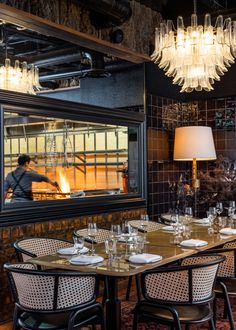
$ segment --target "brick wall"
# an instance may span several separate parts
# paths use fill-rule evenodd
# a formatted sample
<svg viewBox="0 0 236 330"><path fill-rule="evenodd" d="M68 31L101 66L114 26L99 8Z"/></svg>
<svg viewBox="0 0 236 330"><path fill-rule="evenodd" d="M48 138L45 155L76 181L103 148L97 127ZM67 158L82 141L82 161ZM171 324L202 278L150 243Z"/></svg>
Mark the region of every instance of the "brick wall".
<svg viewBox="0 0 236 330"><path fill-rule="evenodd" d="M103 228L110 229L111 223L120 223L126 219L139 218L141 213L145 211L144 209L138 209L134 210L125 210L121 212L108 213L96 215L76 217L77 218L63 219L41 223L4 227L0 228L0 263L1 267L0 278L0 323L5 321L11 319L13 310L13 305L12 303L6 274L3 270L3 264L7 262L11 263L16 261L16 257L14 249L12 246L14 242L22 238L38 236L45 237L61 238L65 239L72 240L72 235L74 230L80 228L85 228L88 222L96 222L99 228Z"/></svg>

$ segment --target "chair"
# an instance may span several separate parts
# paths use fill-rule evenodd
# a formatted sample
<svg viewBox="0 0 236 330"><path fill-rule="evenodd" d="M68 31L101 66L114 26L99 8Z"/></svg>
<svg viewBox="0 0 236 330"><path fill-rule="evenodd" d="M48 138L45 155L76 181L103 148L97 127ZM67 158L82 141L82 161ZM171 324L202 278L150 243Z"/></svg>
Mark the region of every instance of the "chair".
<svg viewBox="0 0 236 330"><path fill-rule="evenodd" d="M53 254L57 252L60 248L72 247L73 243L65 240L52 238L38 237L31 237L33 238L28 238L22 239L14 243L14 247L16 252L18 261L23 262L21 261L26 261L31 258L46 255Z"/></svg>
<svg viewBox="0 0 236 330"><path fill-rule="evenodd" d="M130 220L128 223L133 227L138 229L141 232L151 232L162 229L165 226L161 223L160 223L152 221L148 221L146 222L145 231L142 227L143 220Z"/></svg>
<svg viewBox="0 0 236 330"><path fill-rule="evenodd" d="M217 253L222 255L226 258L224 262L220 264L217 276L216 284L215 289L215 294L216 298L224 298L224 316L228 318L231 330L235 330L236 328L233 316L233 314L231 305L229 297L236 296L236 241L227 243L221 248L203 252L204 256L208 253ZM216 308L216 304L214 304L214 308Z"/></svg>
<svg viewBox="0 0 236 330"><path fill-rule="evenodd" d="M92 325L92 329L95 329L96 324L101 324L101 329L104 330L104 319L102 305L96 302L96 295L98 283L96 274L92 273L66 272L51 272L36 270L32 264L5 264L4 267L8 273L11 288L15 302L15 307L13 319L13 330L18 330L22 329L31 330L67 330L78 329L85 325Z"/></svg>
<svg viewBox="0 0 236 330"><path fill-rule="evenodd" d="M184 259L180 266L170 266L152 270L148 270L141 274L141 280L142 292L145 300L138 302L134 309L134 320L133 329L137 329L138 322L142 319L169 325L177 330L181 330L181 324L189 325L194 324L200 324L208 321L211 330L215 329L213 319L213 313L210 302L214 299L213 289L216 275L219 263L223 261L225 257L215 254L205 256L195 256Z"/></svg>
<svg viewBox="0 0 236 330"><path fill-rule="evenodd" d="M97 244L106 242L104 241L110 238L111 234L112 233L108 230L104 229L98 229L96 235L95 234L95 239L93 241L95 244L97 243L99 243ZM84 237L87 242L91 243L92 241L92 238L88 236L88 230L86 229L77 229L79 230L75 230L74 233L75 236L80 236Z"/></svg>
<svg viewBox="0 0 236 330"><path fill-rule="evenodd" d="M143 220L130 220L128 223L133 227L138 229L138 231L142 232L146 232L146 233L155 231L159 230L164 227L164 225L153 221L148 221L146 222L145 231L142 227ZM130 297L130 293L132 285L133 276L130 276L128 280L127 290L126 295L126 300L128 301ZM139 282L139 277L137 274L135 277L137 292L138 301L142 300L141 299L141 294L138 282Z"/></svg>

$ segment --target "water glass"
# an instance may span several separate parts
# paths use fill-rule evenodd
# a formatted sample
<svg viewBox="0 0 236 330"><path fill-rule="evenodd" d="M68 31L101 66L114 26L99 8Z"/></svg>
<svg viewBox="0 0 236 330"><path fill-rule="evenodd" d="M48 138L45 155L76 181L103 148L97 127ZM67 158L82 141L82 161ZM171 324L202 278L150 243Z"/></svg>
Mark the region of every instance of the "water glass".
<svg viewBox="0 0 236 330"><path fill-rule="evenodd" d="M118 239L121 235L121 226L119 225L111 225L111 236L114 238Z"/></svg>
<svg viewBox="0 0 236 330"><path fill-rule="evenodd" d="M228 215L229 217L229 227L233 229L234 227L234 216L236 208L235 203L235 201L229 201Z"/></svg>
<svg viewBox="0 0 236 330"><path fill-rule="evenodd" d="M141 220L140 225L140 229L143 230L144 243L149 243L146 238L146 234L148 225L149 217L147 214L142 214L140 217Z"/></svg>
<svg viewBox="0 0 236 330"><path fill-rule="evenodd" d="M80 236L73 236L74 246L74 253L78 254L80 255L82 250L84 246L84 237Z"/></svg>
<svg viewBox="0 0 236 330"><path fill-rule="evenodd" d="M214 233L213 225L213 221L214 221L216 215L212 214L211 211L207 211L207 218L209 222L208 234L211 235Z"/></svg>
<svg viewBox="0 0 236 330"><path fill-rule="evenodd" d="M126 222L122 224L122 229L121 227L122 233L122 237L124 238L126 246L125 244L125 256L127 259L128 255L128 241L131 235L132 229L131 225L126 221Z"/></svg>
<svg viewBox="0 0 236 330"><path fill-rule="evenodd" d="M91 243L92 245L91 250L91 254L94 255L95 253L94 242L96 238L97 232L98 234L97 224L95 223L88 223L88 237L91 238Z"/></svg>
<svg viewBox="0 0 236 330"><path fill-rule="evenodd" d="M107 239L109 240L105 240L105 249L106 253L108 256L108 258L110 261L113 260L114 256L115 255L117 251L117 247L116 245L117 241L113 239Z"/></svg>
<svg viewBox="0 0 236 330"><path fill-rule="evenodd" d="M135 239L135 247L136 253L141 254L144 252L145 244L144 238L141 236L136 236Z"/></svg>

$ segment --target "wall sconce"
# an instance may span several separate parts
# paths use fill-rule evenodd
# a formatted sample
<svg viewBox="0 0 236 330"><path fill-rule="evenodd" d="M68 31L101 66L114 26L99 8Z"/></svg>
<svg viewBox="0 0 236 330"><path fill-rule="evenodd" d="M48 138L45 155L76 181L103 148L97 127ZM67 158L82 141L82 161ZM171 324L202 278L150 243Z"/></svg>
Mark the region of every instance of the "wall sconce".
<svg viewBox="0 0 236 330"><path fill-rule="evenodd" d="M198 189L200 184L197 178L197 161L201 161L212 160L216 159L216 155L212 131L211 127L201 126L188 126L184 127L180 127L175 129L174 152L174 161L192 161L192 185L194 189Z"/></svg>

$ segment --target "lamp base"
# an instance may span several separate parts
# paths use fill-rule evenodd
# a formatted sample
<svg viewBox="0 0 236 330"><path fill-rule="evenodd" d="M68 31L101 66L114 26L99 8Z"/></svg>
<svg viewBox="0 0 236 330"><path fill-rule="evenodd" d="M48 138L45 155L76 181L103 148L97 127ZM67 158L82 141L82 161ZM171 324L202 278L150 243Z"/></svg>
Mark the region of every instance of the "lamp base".
<svg viewBox="0 0 236 330"><path fill-rule="evenodd" d="M199 189L200 187L200 180L199 179L195 179L195 181L193 183L193 188L195 189Z"/></svg>

